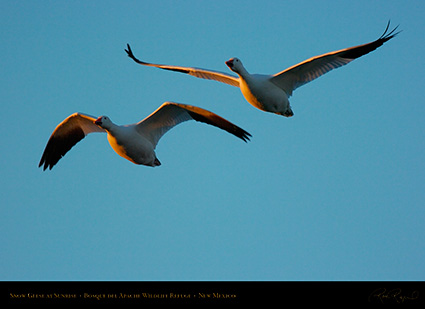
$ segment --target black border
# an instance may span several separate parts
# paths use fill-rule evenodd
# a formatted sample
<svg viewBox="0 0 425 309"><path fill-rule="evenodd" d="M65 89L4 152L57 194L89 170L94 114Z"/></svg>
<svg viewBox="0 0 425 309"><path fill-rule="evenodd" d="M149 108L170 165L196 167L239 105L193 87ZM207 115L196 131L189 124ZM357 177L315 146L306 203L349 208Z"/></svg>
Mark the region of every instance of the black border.
<svg viewBox="0 0 425 309"><path fill-rule="evenodd" d="M167 282L99 282L95 281L85 282L41 282L29 281L23 282L10 281L1 283L1 302L10 305L33 305L50 304L54 305L91 304L122 304L155 305L174 304L215 305L230 304L237 305L258 303L278 305L293 304L301 305L310 304L366 305L371 304L407 304L424 305L425 287L425 282L419 281L379 281L357 282L338 281L328 282L323 281L303 282L299 281L289 282L255 282L225 281L207 282L203 281Z"/></svg>

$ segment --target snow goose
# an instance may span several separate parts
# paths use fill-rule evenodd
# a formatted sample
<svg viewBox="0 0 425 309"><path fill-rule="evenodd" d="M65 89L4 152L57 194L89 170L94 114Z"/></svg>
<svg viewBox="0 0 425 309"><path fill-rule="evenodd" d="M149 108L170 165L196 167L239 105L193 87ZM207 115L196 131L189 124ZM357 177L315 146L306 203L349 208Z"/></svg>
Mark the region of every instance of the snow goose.
<svg viewBox="0 0 425 309"><path fill-rule="evenodd" d="M255 107L261 110L289 117L294 116L288 99L292 94L295 89L309 82L334 69L347 64L353 60L362 56L376 49L395 36L401 31L395 32L398 26L388 33L390 23L389 21L383 34L375 41L365 44L331 52L308 59L283 71L273 75L250 74L244 67L238 58L233 58L225 62L228 67L239 76L235 76L221 72L192 67L184 67L167 65L155 64L142 61L136 58L128 43L126 51L129 57L139 64L188 74L200 78L218 81L234 86L239 87L246 100Z"/></svg>
<svg viewBox="0 0 425 309"><path fill-rule="evenodd" d="M117 154L134 163L155 167L161 164L154 151L158 142L163 135L169 130L180 123L189 120L194 120L206 123L215 126L232 134L246 142L251 135L247 132L239 127L219 116L213 113L195 106L188 105L171 102L165 102L158 109L145 119L137 123L133 124L120 126L115 124L106 116L102 116L98 118L80 113L75 113L69 116L57 126L49 139L39 164L39 167L44 166L44 170L52 168L68 151L88 134L96 132L102 132L107 133L107 137L111 146Z"/></svg>

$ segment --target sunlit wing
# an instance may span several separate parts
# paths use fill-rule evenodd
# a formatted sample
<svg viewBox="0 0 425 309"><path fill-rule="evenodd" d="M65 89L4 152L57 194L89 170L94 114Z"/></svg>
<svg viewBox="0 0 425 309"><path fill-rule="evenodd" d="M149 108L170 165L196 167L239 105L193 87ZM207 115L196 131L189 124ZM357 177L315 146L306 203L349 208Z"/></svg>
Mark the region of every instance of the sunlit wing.
<svg viewBox="0 0 425 309"><path fill-rule="evenodd" d="M199 78L218 81L224 83L234 86L239 87L239 77L235 76L222 72L212 70L208 70L200 68L188 67L173 66L169 65L155 64L141 61L135 57L128 43L127 46L128 49L125 50L130 58L134 60L137 63L142 65L160 68L166 70L174 71L191 75Z"/></svg>
<svg viewBox="0 0 425 309"><path fill-rule="evenodd" d="M97 119L92 116L79 113L74 113L61 122L55 129L49 139L39 164L39 168L44 164L43 170L46 170L47 168L51 169L67 152L87 135L87 134L95 132L106 132L105 130L93 123Z"/></svg>
<svg viewBox="0 0 425 309"><path fill-rule="evenodd" d="M188 120L194 120L206 123L215 126L232 134L245 141L249 140L250 134L236 125L213 113L201 108L193 106L171 102L165 102L154 112L149 116L137 124L137 128L140 133L147 136L155 147L159 140L168 130L181 123Z"/></svg>
<svg viewBox="0 0 425 309"><path fill-rule="evenodd" d="M384 32L379 39L369 43L348 48L328 53L308 59L283 71L276 74L272 77L271 81L281 88L290 96L295 89L315 79L332 70L345 65L356 59L376 49L381 46L387 41L396 36L399 32L394 33L398 26L394 28L391 32L387 33L390 24L389 22Z"/></svg>

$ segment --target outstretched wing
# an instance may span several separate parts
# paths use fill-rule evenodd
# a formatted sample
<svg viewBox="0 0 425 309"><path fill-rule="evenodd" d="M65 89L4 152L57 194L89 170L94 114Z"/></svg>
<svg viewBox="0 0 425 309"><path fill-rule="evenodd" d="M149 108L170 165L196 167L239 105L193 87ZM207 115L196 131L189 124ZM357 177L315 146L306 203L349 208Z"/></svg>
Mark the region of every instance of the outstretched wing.
<svg viewBox="0 0 425 309"><path fill-rule="evenodd" d="M376 49L381 46L387 41L396 36L399 32L394 33L398 27L398 26L388 33L387 33L390 23L389 21L387 26L381 37L374 41L369 43L344 49L328 53L308 59L283 71L276 74L271 78L271 81L281 88L290 96L295 89L313 80L334 69L338 68L347 64L355 59L360 57Z"/></svg>
<svg viewBox="0 0 425 309"><path fill-rule="evenodd" d="M211 112L201 108L193 106L171 102L164 102L158 109L145 119L138 123L136 127L140 134L144 135L151 141L154 146L156 146L159 140L168 130L181 123L188 120L194 120L206 123L215 126L232 134L246 142L248 141L251 134L232 123L217 115Z"/></svg>
<svg viewBox="0 0 425 309"><path fill-rule="evenodd" d="M239 87L239 77L231 75L226 73L198 68L174 66L149 63L138 60L134 55L131 49L129 44L127 44L127 49L125 50L130 58L134 60L138 64L160 68L166 70L174 71L191 75L199 78L218 81L224 83L234 86Z"/></svg>
<svg viewBox="0 0 425 309"><path fill-rule="evenodd" d="M50 169L75 145L87 135L87 134L95 132L107 132L95 124L94 125L95 117L79 113L74 113L68 117L57 126L50 137L47 144L40 161L39 166L40 167L44 164L43 170Z"/></svg>

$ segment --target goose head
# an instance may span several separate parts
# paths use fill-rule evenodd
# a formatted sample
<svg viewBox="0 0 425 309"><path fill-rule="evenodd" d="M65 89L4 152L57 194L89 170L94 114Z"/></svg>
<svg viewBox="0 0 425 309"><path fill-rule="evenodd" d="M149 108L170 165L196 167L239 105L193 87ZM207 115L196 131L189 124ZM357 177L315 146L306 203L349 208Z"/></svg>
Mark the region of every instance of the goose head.
<svg viewBox="0 0 425 309"><path fill-rule="evenodd" d="M241 72L244 68L242 63L240 59L236 58L232 58L225 62L225 63L231 70L237 73Z"/></svg>
<svg viewBox="0 0 425 309"><path fill-rule="evenodd" d="M112 125L112 122L109 117L105 116L100 116L93 122L97 125L102 128L106 129Z"/></svg>

